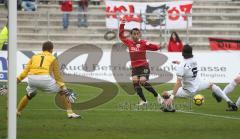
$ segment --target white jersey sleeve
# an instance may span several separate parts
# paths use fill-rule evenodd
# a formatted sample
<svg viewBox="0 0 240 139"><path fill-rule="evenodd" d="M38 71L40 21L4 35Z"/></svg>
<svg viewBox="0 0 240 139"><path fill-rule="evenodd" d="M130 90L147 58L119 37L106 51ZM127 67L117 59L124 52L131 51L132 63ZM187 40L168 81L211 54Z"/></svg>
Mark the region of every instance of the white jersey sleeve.
<svg viewBox="0 0 240 139"><path fill-rule="evenodd" d="M182 79L182 78L184 75L184 64L182 62L177 68L176 77L177 75L177 77Z"/></svg>

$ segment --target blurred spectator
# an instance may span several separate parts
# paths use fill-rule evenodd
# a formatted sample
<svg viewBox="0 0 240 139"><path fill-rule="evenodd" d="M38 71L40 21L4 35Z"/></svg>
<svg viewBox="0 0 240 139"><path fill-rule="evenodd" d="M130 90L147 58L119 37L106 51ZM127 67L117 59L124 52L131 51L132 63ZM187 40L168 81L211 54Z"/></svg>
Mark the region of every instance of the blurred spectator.
<svg viewBox="0 0 240 139"><path fill-rule="evenodd" d="M63 13L63 28L66 29L68 28L69 24L69 12L71 12L73 8L72 1L73 0L62 0L61 2L60 0L61 10Z"/></svg>
<svg viewBox="0 0 240 139"><path fill-rule="evenodd" d="M88 27L87 17L88 7L88 0L78 0L78 26L81 27L81 26Z"/></svg>
<svg viewBox="0 0 240 139"><path fill-rule="evenodd" d="M4 3L4 0L0 0L0 3Z"/></svg>
<svg viewBox="0 0 240 139"><path fill-rule="evenodd" d="M35 11L37 6L36 4L36 0L22 0L22 10L27 11Z"/></svg>
<svg viewBox="0 0 240 139"><path fill-rule="evenodd" d="M91 3L94 5L100 5L100 1L102 0L91 0Z"/></svg>
<svg viewBox="0 0 240 139"><path fill-rule="evenodd" d="M6 24L3 28L0 33L0 50L7 50L8 48L8 24Z"/></svg>
<svg viewBox="0 0 240 139"><path fill-rule="evenodd" d="M22 0L17 0L17 9L20 10L22 9L22 5L21 7L22 3ZM3 0L6 8L8 8L8 0Z"/></svg>
<svg viewBox="0 0 240 139"><path fill-rule="evenodd" d="M177 33L176 32L172 32L168 45L168 52L182 52L183 45L182 42L179 37Z"/></svg>

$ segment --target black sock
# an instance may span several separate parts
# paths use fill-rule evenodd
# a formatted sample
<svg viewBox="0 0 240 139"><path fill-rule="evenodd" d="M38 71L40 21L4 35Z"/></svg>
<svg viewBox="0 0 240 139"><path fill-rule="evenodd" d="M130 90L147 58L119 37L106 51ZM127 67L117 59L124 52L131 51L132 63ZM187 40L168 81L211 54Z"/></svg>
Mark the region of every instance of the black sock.
<svg viewBox="0 0 240 139"><path fill-rule="evenodd" d="M158 96L158 94L148 82L145 82L143 86L144 86L144 88L150 92L156 97Z"/></svg>
<svg viewBox="0 0 240 139"><path fill-rule="evenodd" d="M142 89L140 85L138 84L140 83L134 83L133 86L134 84L134 88L140 98L145 102L146 102L146 99L142 91Z"/></svg>

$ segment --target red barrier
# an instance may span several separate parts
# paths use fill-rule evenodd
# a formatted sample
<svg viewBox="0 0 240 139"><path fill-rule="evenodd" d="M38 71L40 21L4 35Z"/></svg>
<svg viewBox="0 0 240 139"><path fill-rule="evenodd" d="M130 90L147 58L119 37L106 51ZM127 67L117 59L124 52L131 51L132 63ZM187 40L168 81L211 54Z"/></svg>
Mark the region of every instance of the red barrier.
<svg viewBox="0 0 240 139"><path fill-rule="evenodd" d="M217 50L240 50L240 40L229 39L217 38L208 38L209 40L209 44L211 48L211 50L214 50L212 51Z"/></svg>

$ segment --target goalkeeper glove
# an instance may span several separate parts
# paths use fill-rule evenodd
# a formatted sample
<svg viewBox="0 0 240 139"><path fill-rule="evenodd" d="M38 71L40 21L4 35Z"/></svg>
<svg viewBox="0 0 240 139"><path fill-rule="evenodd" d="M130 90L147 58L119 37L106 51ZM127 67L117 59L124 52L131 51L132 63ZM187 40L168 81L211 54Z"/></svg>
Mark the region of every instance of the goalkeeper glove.
<svg viewBox="0 0 240 139"><path fill-rule="evenodd" d="M75 95L75 94L72 89L67 89L64 91L67 98L70 103L74 103L77 98Z"/></svg>

